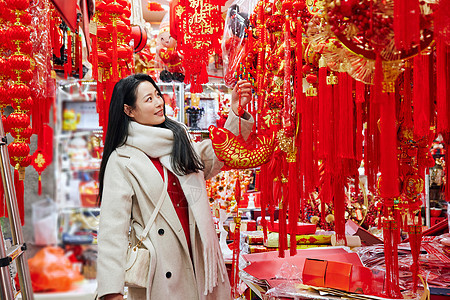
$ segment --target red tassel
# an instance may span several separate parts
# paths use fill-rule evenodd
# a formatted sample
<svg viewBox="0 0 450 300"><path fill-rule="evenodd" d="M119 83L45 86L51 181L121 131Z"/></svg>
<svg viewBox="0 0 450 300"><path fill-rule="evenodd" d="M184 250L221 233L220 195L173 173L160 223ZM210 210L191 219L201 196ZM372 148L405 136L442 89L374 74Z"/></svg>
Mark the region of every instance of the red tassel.
<svg viewBox="0 0 450 300"><path fill-rule="evenodd" d="M347 245L345 234L345 215L346 205L345 198L344 183L341 177L340 180L334 180L334 203L333 201L334 206L335 228L336 236L336 240L338 245Z"/></svg>
<svg viewBox="0 0 450 300"><path fill-rule="evenodd" d="M305 96L303 92L303 57L302 55L303 51L303 47L302 38L303 28L302 23L299 18L297 21L297 31L296 40L297 44L296 51L296 88L295 92L296 102L296 112L301 114L301 104L303 103Z"/></svg>
<svg viewBox="0 0 450 300"><path fill-rule="evenodd" d="M41 177L41 173L39 173L38 182L38 195L42 195L42 184Z"/></svg>
<svg viewBox="0 0 450 300"><path fill-rule="evenodd" d="M239 281L239 264L240 242L240 235L241 217L238 215L235 219L235 229L234 233L233 250L232 266L231 273L231 277L232 293L235 298L238 294L237 290Z"/></svg>
<svg viewBox="0 0 450 300"><path fill-rule="evenodd" d="M118 67L118 33L116 24L116 20L114 19L113 23L112 40L112 81L116 82L119 80Z"/></svg>
<svg viewBox="0 0 450 300"><path fill-rule="evenodd" d="M339 72L339 82L338 86L339 92L339 115L337 116L338 120L338 134L337 153L338 157L343 158L354 158L353 145L353 138L354 134L353 133L354 129L353 120L354 115L353 111L353 107L352 90L351 86L352 82L347 73L343 72Z"/></svg>
<svg viewBox="0 0 450 300"><path fill-rule="evenodd" d="M235 183L235 199L238 206L239 206L239 205L241 198L241 185L239 177L239 173L238 176L238 177Z"/></svg>
<svg viewBox="0 0 450 300"><path fill-rule="evenodd" d="M64 74L66 80L70 75L71 77L72 69L72 39L71 32L69 29L67 32L67 60L64 66Z"/></svg>
<svg viewBox="0 0 450 300"><path fill-rule="evenodd" d="M381 101L382 95L383 85L382 87L384 77L383 73L383 69L382 60L380 53L377 53L376 56L375 66L374 81L374 96L371 100L375 101L375 103L379 103Z"/></svg>
<svg viewBox="0 0 450 300"><path fill-rule="evenodd" d="M330 107L326 107L326 102L330 95L330 89L327 83L327 69L325 61L323 57L319 61L319 67L318 86L318 106L319 104L318 112L319 129L318 127L319 137L318 158L325 158L328 150L327 143L330 141L326 139L329 137L325 134L328 129L329 132L330 121L327 111Z"/></svg>
<svg viewBox="0 0 450 300"><path fill-rule="evenodd" d="M261 184L260 186L261 194L261 222L263 229L264 242L267 242L267 228L266 213L266 209L269 205L269 199L268 201L269 193L269 180L268 164L266 164L262 166L261 167L259 176Z"/></svg>
<svg viewBox="0 0 450 300"><path fill-rule="evenodd" d="M392 245L390 228L390 221L388 220L384 220L383 223L383 229L384 249L385 261L386 271L386 275L385 286L386 296L391 297L392 297L391 288L391 278L390 278L392 267Z"/></svg>
<svg viewBox="0 0 450 300"><path fill-rule="evenodd" d="M381 104L381 123L380 152L380 170L382 174L381 183L381 196L384 198L394 198L399 195L398 176L397 144L395 108L394 93L384 93L386 97Z"/></svg>
<svg viewBox="0 0 450 300"><path fill-rule="evenodd" d="M284 84L283 88L284 100L284 106L282 112L282 119L284 128L290 128L292 124L291 123L291 87L290 83L291 79L291 52L290 29L289 31L290 26L290 22L288 17L285 22L284 39Z"/></svg>
<svg viewBox="0 0 450 300"><path fill-rule="evenodd" d="M289 189L288 187L289 203L289 223L290 245L290 255L292 256L296 255L297 251L296 246L297 223L299 216L299 199L297 187L298 187L298 179L299 175L298 173L297 162L288 162L289 173L289 177L288 181Z"/></svg>
<svg viewBox="0 0 450 300"><path fill-rule="evenodd" d="M430 124L430 106L429 63L429 55L418 55L414 57L414 95L413 99L414 103L414 132L417 137L421 138L429 132Z"/></svg>
<svg viewBox="0 0 450 300"><path fill-rule="evenodd" d="M363 158L362 148L363 146L363 123L362 119L363 112L362 107L362 103L358 102L356 104L356 128L355 153L355 157L359 164Z"/></svg>
<svg viewBox="0 0 450 300"><path fill-rule="evenodd" d="M92 51L91 55L92 73L93 77L97 82L98 80L98 52L97 35L95 35L91 34L92 38Z"/></svg>
<svg viewBox="0 0 450 300"><path fill-rule="evenodd" d="M436 41L436 73L437 85L436 89L437 105L437 124L438 132L445 133L450 132L450 119L449 115L450 107L450 103L449 88L450 84L449 80L450 72L449 68L450 64L450 49L448 45L448 39L444 34L446 26L448 26L448 18L450 10L450 0L442 0L439 5L439 9L435 10L434 14L436 15L435 20L435 32L437 32Z"/></svg>
<svg viewBox="0 0 450 300"><path fill-rule="evenodd" d="M24 209L24 185L23 180L19 180L19 172L16 168L14 171L14 183L17 201L18 208L19 210L19 214L21 221L22 226L24 226L25 222Z"/></svg>
<svg viewBox="0 0 450 300"><path fill-rule="evenodd" d="M419 0L395 0L394 3L394 24L395 44L397 49L401 50L405 50L409 49L420 42L420 16L421 12L420 9Z"/></svg>
<svg viewBox="0 0 450 300"><path fill-rule="evenodd" d="M83 48L81 34L78 34L78 46L79 46L78 50L79 54L78 58L79 74L79 79L81 80L83 77Z"/></svg>

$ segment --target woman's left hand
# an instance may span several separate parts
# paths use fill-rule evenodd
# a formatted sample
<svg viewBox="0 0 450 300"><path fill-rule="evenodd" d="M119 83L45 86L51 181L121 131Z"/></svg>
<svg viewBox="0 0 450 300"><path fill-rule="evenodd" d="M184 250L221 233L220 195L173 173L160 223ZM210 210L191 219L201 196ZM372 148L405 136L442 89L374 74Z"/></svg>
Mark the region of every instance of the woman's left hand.
<svg viewBox="0 0 450 300"><path fill-rule="evenodd" d="M243 113L239 110L239 103L241 107L242 110L252 99L252 85L249 81L243 80L239 80L235 86L232 92L231 107L232 111L238 116L239 116ZM240 104L239 101L239 97L240 99Z"/></svg>

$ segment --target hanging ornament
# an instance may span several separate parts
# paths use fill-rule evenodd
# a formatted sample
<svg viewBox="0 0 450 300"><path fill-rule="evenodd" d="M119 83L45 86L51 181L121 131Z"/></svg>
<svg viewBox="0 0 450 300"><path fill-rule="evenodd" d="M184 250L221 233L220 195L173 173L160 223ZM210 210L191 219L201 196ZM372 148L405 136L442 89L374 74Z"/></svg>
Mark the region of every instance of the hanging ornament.
<svg viewBox="0 0 450 300"><path fill-rule="evenodd" d="M190 89L191 93L197 93L202 91L201 85L208 82L207 66L209 62L209 56L213 54L217 54L221 53L219 40L222 38L224 21L221 15L220 6L224 5L226 1L198 0L182 0L172 8L175 12L175 20L171 20L171 23L178 24L178 27L172 35L175 36L179 44L180 51L183 56L183 67L185 71L185 83L191 84Z"/></svg>
<svg viewBox="0 0 450 300"><path fill-rule="evenodd" d="M129 18L131 14L129 1L124 0L96 0L96 11L91 32L93 50L91 53L91 60L93 67L93 76L97 83L97 111L99 114L99 124L105 131L108 123L109 103L114 86L119 80L131 74L132 70L133 50L129 44L131 37L131 28ZM103 133L103 137L107 136Z"/></svg>
<svg viewBox="0 0 450 300"><path fill-rule="evenodd" d="M264 136L257 136L255 142L251 144L246 143L242 138L237 137L227 129L210 126L209 129L213 147L216 155L227 167L237 169L253 168L261 165L267 162L272 155L275 143L274 137Z"/></svg>

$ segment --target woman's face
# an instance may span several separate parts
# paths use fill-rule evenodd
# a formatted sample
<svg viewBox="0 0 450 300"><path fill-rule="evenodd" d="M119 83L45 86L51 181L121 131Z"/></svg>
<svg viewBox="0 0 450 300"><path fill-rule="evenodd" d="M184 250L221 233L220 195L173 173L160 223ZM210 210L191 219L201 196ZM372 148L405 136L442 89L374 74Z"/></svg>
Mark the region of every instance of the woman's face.
<svg viewBox="0 0 450 300"><path fill-rule="evenodd" d="M137 90L136 101L134 109L125 103L124 108L125 113L135 121L143 125L159 125L165 121L164 108L164 101L152 83L147 81L144 81L138 85Z"/></svg>

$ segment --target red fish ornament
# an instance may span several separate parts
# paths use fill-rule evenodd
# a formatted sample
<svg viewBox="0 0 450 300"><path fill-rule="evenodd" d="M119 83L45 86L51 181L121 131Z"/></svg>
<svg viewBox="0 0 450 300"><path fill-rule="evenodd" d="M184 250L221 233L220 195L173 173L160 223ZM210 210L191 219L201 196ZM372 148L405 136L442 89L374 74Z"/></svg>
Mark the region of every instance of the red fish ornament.
<svg viewBox="0 0 450 300"><path fill-rule="evenodd" d="M215 153L220 160L225 163L226 166L235 169L244 169L257 167L267 162L270 158L273 152L275 145L275 140L274 136L257 136L256 138L246 142L239 135L238 137L228 130L224 128L216 128L214 125L209 127L210 136Z"/></svg>

